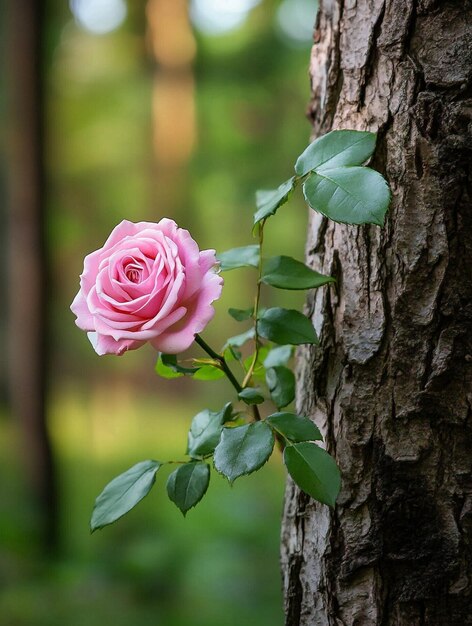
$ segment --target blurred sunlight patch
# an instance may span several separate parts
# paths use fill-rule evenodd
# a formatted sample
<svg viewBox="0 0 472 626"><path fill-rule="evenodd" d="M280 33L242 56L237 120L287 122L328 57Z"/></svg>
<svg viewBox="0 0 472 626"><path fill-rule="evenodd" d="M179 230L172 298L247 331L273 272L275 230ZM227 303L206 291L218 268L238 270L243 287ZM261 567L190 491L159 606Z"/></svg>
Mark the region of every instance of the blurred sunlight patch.
<svg viewBox="0 0 472 626"><path fill-rule="evenodd" d="M302 47L313 44L313 33L314 25L318 8L318 3L311 0L283 0L278 8L276 16L276 21L278 29L285 41L295 47Z"/></svg>
<svg viewBox="0 0 472 626"><path fill-rule="evenodd" d="M230 31L242 25L245 21L249 13L256 5L260 3L260 0L191 0L190 7L190 14L192 22L197 29L203 33L209 35L219 35Z"/></svg>
<svg viewBox="0 0 472 626"><path fill-rule="evenodd" d="M78 24L83 28L92 34L101 35L111 32L119 27L125 20L127 13L126 3L122 0L70 0L70 8Z"/></svg>

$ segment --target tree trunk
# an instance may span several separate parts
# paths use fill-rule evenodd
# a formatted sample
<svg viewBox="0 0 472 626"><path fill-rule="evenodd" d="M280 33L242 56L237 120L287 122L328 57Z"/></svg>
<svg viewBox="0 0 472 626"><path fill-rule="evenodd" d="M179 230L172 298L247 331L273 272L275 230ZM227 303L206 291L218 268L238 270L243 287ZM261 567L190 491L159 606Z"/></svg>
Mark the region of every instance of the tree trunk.
<svg viewBox="0 0 472 626"><path fill-rule="evenodd" d="M312 417L324 432L328 450L335 455L343 474L343 486L335 511L315 503L288 482L282 536L282 563L288 626L328 625L463 626L472 623L472 213L471 207L472 95L472 6L470 1L400 0L321 0L310 67L313 99L309 110L316 136L336 127L378 131L378 142L373 164L389 179L394 197L385 228L345 226L329 222L312 211L306 255L312 267L337 277L337 287L319 290L310 296L307 307L322 338L322 348L303 348L299 353L298 411Z"/></svg>
<svg viewBox="0 0 472 626"><path fill-rule="evenodd" d="M46 403L48 364L47 317L46 312L47 300L43 154L42 59L41 35L43 10L42 4L25 0L12 0L6 5L9 103L8 182L9 210L9 318L8 322L10 374L9 383L12 412L19 425L21 440L21 463L40 519L35 523L43 548L54 549L57 541L57 497L53 456L46 421Z"/></svg>

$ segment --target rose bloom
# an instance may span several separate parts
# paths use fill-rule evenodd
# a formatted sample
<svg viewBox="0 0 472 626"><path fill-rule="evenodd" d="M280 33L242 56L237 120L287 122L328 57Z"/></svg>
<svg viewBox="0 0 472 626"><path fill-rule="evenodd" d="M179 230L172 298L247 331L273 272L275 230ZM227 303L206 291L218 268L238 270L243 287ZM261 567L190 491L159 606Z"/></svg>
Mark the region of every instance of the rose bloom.
<svg viewBox="0 0 472 626"><path fill-rule="evenodd" d="M80 278L80 289L71 306L78 327L86 332L98 355L110 354L121 355L126 351L136 349L148 341L160 352L175 354L182 352L192 344L195 334L201 332L213 317L214 311L212 304L221 294L223 280L215 270L216 259L214 250L201 251L187 230L179 228L173 220L165 218L158 223L144 222L133 223L125 220L115 227L103 247L85 257L83 273Z"/></svg>

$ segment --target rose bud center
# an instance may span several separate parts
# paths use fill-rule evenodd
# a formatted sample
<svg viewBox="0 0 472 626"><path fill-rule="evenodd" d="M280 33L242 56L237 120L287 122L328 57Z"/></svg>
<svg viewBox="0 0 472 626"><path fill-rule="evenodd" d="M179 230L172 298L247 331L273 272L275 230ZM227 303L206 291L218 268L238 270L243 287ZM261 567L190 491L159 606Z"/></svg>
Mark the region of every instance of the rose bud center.
<svg viewBox="0 0 472 626"><path fill-rule="evenodd" d="M124 273L126 277L130 282L137 283L141 282L143 270L142 266L136 262L130 263L126 265Z"/></svg>

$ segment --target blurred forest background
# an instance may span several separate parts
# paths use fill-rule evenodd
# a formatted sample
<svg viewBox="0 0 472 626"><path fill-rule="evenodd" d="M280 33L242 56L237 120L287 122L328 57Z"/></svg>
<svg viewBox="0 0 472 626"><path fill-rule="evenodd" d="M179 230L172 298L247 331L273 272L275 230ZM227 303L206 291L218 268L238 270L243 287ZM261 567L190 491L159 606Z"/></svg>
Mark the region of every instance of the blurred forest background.
<svg viewBox="0 0 472 626"><path fill-rule="evenodd" d="M279 530L285 475L279 458L252 477L238 479L233 487L213 472L208 496L184 519L165 494L166 469L158 474L157 485L139 507L115 525L91 536L88 525L94 498L112 477L139 460L179 458L185 453L186 435L192 416L205 407L219 410L232 391L224 381L160 380L154 373L155 353L148 347L119 358L96 356L85 335L75 327L69 305L75 295L84 255L102 245L112 228L123 219L157 221L167 215L189 230L202 248L224 249L250 243L255 189L275 187L290 176L295 159L308 143L309 127L304 115L309 96L307 69L316 9L315 0L100 0L49 0L45 3L4 1L0 9L2 60L0 107L1 279L0 337L2 342L0 416L0 622L4 626L101 626L107 619L116 626L159 624L167 626L272 626L283 623L278 559ZM203 336L215 348L246 328L226 315L227 306L250 306L254 281L248 271L228 272L216 317ZM307 210L298 195L267 228L267 252L303 258ZM303 296L271 291L280 305L303 306Z"/></svg>

